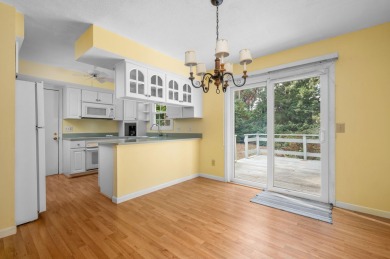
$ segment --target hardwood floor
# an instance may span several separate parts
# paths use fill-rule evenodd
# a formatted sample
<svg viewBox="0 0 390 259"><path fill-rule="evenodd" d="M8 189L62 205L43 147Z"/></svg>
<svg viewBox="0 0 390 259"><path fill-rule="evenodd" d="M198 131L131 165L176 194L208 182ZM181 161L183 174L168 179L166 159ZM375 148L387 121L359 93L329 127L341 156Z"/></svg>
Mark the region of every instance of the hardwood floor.
<svg viewBox="0 0 390 259"><path fill-rule="evenodd" d="M0 258L152 258L311 258L315 257L330 258L390 258L390 225L387 220L372 219L339 209L334 209L334 221L333 225L248 202L259 190L242 186L198 178L116 205L98 192L97 175L92 175L69 179L60 175L47 177L47 211L42 213L39 220L18 227L17 234L0 240Z"/></svg>

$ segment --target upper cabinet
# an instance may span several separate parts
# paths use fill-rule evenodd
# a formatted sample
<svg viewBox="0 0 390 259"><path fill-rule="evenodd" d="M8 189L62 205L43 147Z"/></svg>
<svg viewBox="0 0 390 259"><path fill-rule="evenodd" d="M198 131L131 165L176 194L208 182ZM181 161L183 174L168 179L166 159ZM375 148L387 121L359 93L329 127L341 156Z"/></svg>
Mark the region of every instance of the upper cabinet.
<svg viewBox="0 0 390 259"><path fill-rule="evenodd" d="M113 94L109 93L99 92L87 90L82 90L82 101L85 102L95 103L108 104L113 104Z"/></svg>
<svg viewBox="0 0 390 259"><path fill-rule="evenodd" d="M115 97L120 98L131 99L144 102L161 103L165 103L168 105L178 106L190 109L183 109L181 117L192 118L202 118L202 91L199 89L194 90L189 80L177 75L166 73L157 69L150 68L146 66L136 64L127 61L123 61L115 65ZM185 110L191 111L186 113Z"/></svg>
<svg viewBox="0 0 390 259"><path fill-rule="evenodd" d="M115 69L116 73L115 80L115 90L117 98L128 98L141 100L145 100L153 102L165 102L165 74L137 65L124 61L116 65Z"/></svg>
<svg viewBox="0 0 390 259"><path fill-rule="evenodd" d="M177 77L169 76L168 74L167 79L167 89L166 87L167 94L167 98L166 102L168 103L175 104L181 104L179 97L180 89L180 84L179 79L175 78Z"/></svg>
<svg viewBox="0 0 390 259"><path fill-rule="evenodd" d="M63 103L63 118L66 119L81 119L81 94L82 90L81 89L73 88L66 87L64 90Z"/></svg>
<svg viewBox="0 0 390 259"><path fill-rule="evenodd" d="M165 101L169 104L175 104L183 106L191 107L195 105L194 104L192 94L193 89L190 85L190 84L189 80L184 80L180 78L171 75L167 75L167 89L166 87L167 95L167 101Z"/></svg>
<svg viewBox="0 0 390 259"><path fill-rule="evenodd" d="M148 90L148 96L150 100L150 101L161 102L165 102L165 74L149 69L148 70L148 77L149 81L148 82L149 84L147 88Z"/></svg>

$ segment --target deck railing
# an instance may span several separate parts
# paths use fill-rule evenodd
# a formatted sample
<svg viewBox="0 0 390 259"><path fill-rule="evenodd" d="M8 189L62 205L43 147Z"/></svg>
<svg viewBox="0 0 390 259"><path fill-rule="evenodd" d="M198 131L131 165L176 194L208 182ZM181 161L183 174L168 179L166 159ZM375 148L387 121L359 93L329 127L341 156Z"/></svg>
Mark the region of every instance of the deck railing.
<svg viewBox="0 0 390 259"><path fill-rule="evenodd" d="M320 158L321 154L319 153L308 152L307 147L308 144L320 144L319 135L311 134L274 134L274 142L283 143L302 143L303 149L302 151L291 151L279 149L275 149L274 151L276 155L287 155L302 156L305 161L309 157L313 157ZM266 154L260 147L260 142L267 142L267 134L244 134L244 143L245 147L244 149L245 155L245 159L252 155L257 155ZM256 144L254 149L251 149L249 144L253 142ZM235 154L237 160L237 150L235 147ZM238 136L236 134L235 138Z"/></svg>

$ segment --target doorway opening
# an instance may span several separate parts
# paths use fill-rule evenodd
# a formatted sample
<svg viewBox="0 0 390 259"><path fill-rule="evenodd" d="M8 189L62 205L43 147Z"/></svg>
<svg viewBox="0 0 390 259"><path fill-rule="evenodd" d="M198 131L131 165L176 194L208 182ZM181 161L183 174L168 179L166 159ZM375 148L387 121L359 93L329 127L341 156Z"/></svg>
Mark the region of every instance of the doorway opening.
<svg viewBox="0 0 390 259"><path fill-rule="evenodd" d="M62 143L61 139L62 133L62 115L62 97L61 90L56 88L45 85L44 92L44 108L45 130L45 148L46 152L45 156L46 164L46 176L51 175L60 174L62 166Z"/></svg>

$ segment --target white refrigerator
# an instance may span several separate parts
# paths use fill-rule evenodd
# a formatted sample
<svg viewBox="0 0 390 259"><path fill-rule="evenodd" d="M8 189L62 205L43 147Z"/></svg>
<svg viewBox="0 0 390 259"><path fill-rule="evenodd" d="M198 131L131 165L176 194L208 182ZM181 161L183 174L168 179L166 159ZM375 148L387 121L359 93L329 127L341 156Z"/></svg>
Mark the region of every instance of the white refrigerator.
<svg viewBox="0 0 390 259"><path fill-rule="evenodd" d="M23 224L38 219L38 213L42 212L46 210L46 190L45 157L45 140L44 117L44 97L43 82L36 83L17 80L15 88L15 217L16 225Z"/></svg>

